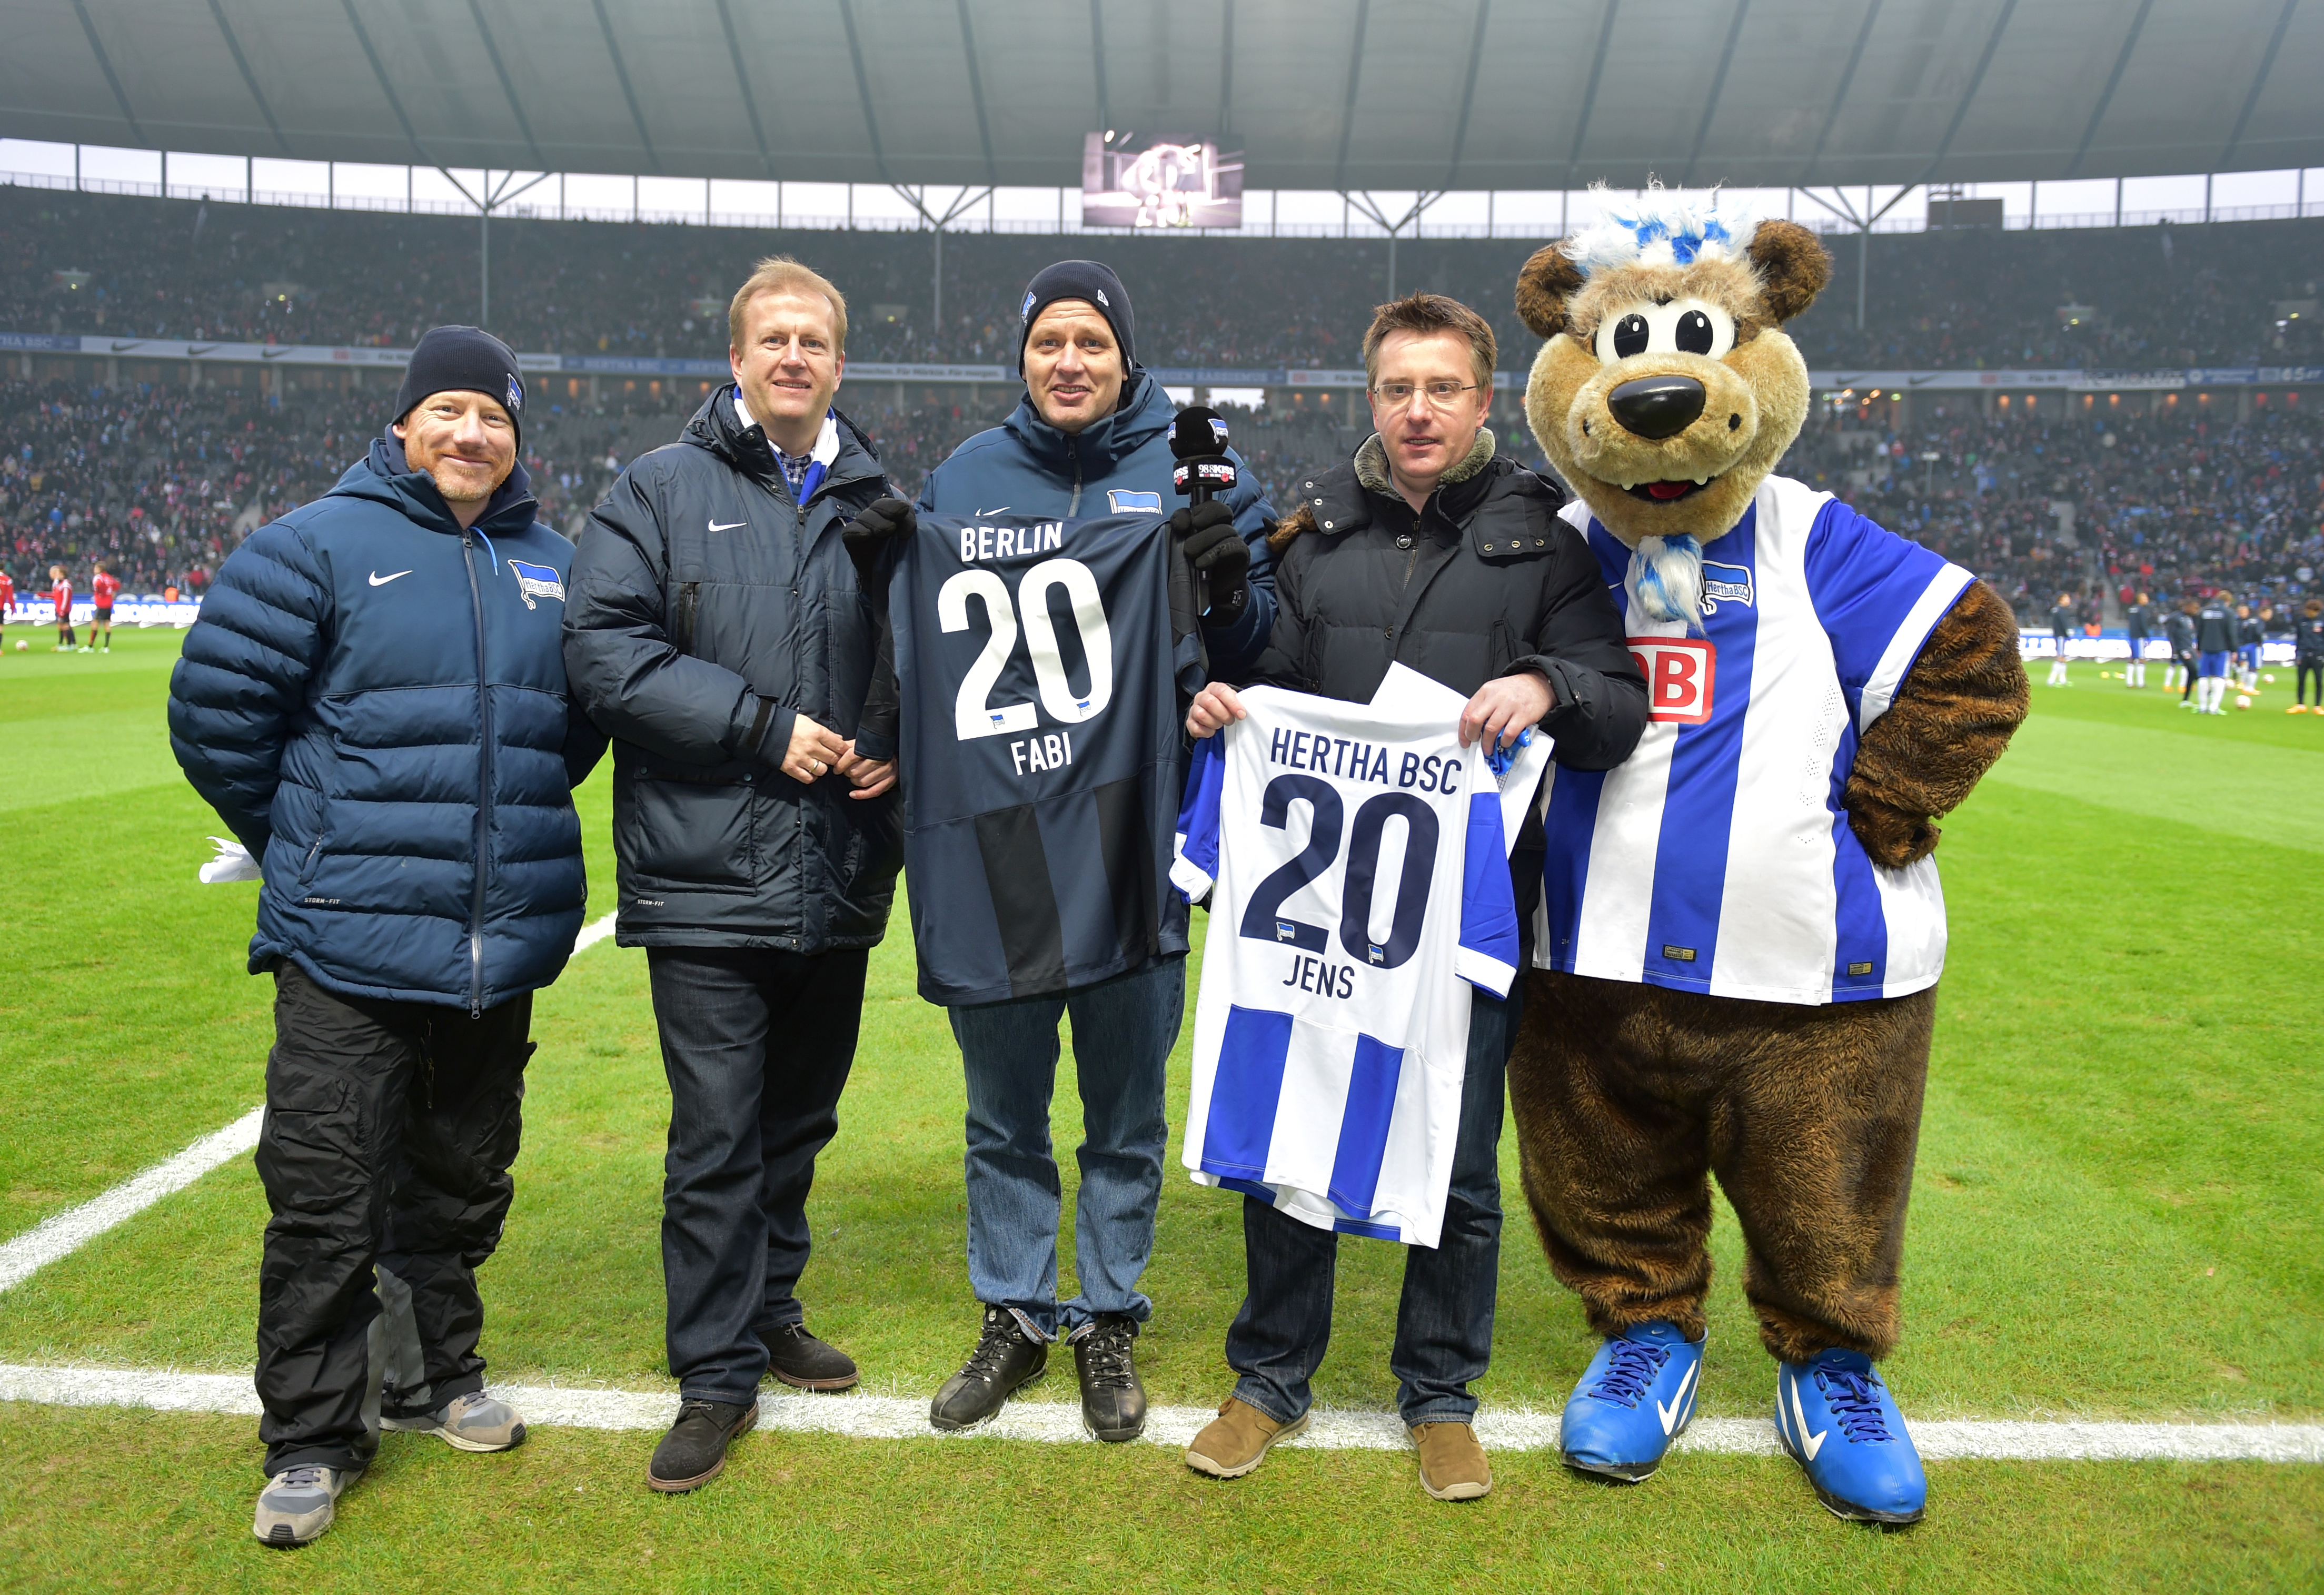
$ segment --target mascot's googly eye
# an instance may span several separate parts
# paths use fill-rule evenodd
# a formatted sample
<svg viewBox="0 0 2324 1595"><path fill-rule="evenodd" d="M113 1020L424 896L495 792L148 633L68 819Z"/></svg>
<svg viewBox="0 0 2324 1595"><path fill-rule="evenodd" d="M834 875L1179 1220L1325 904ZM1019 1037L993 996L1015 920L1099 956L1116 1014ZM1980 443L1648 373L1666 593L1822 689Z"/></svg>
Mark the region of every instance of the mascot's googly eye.
<svg viewBox="0 0 2324 1595"><path fill-rule="evenodd" d="M1651 353L1683 353L1720 359L1735 346L1735 329L1732 317L1724 309L1698 299L1685 298L1665 304L1637 304L1610 310L1601 318L1593 344L1593 351L1603 364Z"/></svg>

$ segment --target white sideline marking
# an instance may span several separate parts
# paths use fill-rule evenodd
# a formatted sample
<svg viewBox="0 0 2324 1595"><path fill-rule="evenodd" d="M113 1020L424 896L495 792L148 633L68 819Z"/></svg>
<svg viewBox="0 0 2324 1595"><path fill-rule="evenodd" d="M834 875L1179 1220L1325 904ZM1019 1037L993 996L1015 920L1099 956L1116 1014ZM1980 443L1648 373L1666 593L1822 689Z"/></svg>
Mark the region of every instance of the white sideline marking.
<svg viewBox="0 0 2324 1595"><path fill-rule="evenodd" d="M42 1268L62 1258L167 1196L188 1186L213 1168L255 1148L263 1117L263 1106L253 1109L229 1125L198 1140L176 1155L81 1204L50 1216L31 1230L0 1245L0 1293L8 1290ZM610 914L584 928L576 940L575 954L612 936L617 917Z"/></svg>
<svg viewBox="0 0 2324 1595"><path fill-rule="evenodd" d="M0 1245L0 1292L5 1292L41 1268L65 1256L165 1197L190 1185L211 1169L255 1148L264 1111L255 1107L234 1122L199 1139L174 1156L79 1205L50 1216L32 1229Z"/></svg>
<svg viewBox="0 0 2324 1595"><path fill-rule="evenodd" d="M1912 1430L1921 1454L1929 1460L2257 1461L2324 1464L2324 1424L1950 1420L1916 1424ZM762 1393L760 1428L866 1439L966 1443L985 1438L1063 1443L1086 1441L1077 1403L1012 1401L994 1421L968 1435L943 1435L930 1428L922 1399L854 1395L819 1396ZM249 1375L0 1364L0 1400L256 1415L261 1408ZM668 1426L678 1409L675 1393L496 1384L489 1393L516 1407L530 1425L649 1432ZM1324 1450L1402 1450L1410 1443L1394 1413L1318 1408L1309 1430L1291 1445ZM1723 1454L1779 1455L1772 1424L1764 1418L1698 1418L1675 1444L1680 1451ZM1554 1450L1560 1429L1556 1414L1485 1411L1476 1422L1480 1438L1492 1451ZM1181 1448L1215 1415L1206 1406L1162 1406L1152 1411L1143 1443Z"/></svg>
<svg viewBox="0 0 2324 1595"><path fill-rule="evenodd" d="M1913 1425L1918 1450L1930 1460L2102 1461L2151 1460L2324 1462L2324 1424L1950 1420ZM944 1435L928 1426L926 1403L916 1398L767 1393L761 1397L761 1428L865 1439L1065 1443L1086 1441L1077 1403L1012 1401L993 1421L968 1435ZM264 1109L256 1108L159 1165L0 1245L0 1293L256 1145ZM0 1400L251 1415L262 1411L249 1374L0 1364ZM493 1387L491 1393L517 1407L530 1424L612 1431L658 1430L673 1421L678 1400L674 1393L518 1385ZM1410 1441L1394 1413L1318 1407L1307 1431L1288 1444L1325 1450L1400 1450ZM1702 1417L1674 1443L1676 1450L1728 1454L1780 1455L1772 1424L1766 1419ZM1556 1415L1517 1410L1480 1412L1476 1425L1480 1440L1493 1450L1554 1450L1561 1427ZM1206 1406L1153 1408L1142 1443L1183 1448L1214 1415ZM616 917L610 914L579 933L575 955L613 935Z"/></svg>

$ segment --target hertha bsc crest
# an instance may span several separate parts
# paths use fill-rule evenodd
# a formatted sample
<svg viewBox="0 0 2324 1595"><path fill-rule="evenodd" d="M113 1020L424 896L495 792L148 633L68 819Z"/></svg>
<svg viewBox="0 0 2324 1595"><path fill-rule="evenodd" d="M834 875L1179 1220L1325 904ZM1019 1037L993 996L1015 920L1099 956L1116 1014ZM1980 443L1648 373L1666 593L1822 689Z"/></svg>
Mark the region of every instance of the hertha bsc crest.
<svg viewBox="0 0 2324 1595"><path fill-rule="evenodd" d="M564 585L557 571L552 567L512 559L506 561L517 579L522 601L528 609L537 609L536 597L549 597L563 602L566 596Z"/></svg>

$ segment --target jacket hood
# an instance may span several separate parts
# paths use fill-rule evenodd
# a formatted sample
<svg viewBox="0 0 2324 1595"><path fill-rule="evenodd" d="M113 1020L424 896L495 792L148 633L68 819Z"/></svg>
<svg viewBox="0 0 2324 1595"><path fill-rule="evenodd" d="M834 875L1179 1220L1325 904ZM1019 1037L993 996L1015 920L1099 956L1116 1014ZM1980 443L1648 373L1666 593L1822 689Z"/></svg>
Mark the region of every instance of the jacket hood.
<svg viewBox="0 0 2324 1595"><path fill-rule="evenodd" d="M760 424L744 429L733 402L737 386L731 382L713 391L684 429L679 440L711 452L736 470L765 481L780 475L774 451ZM845 482L883 473L877 451L866 434L835 406L829 410L836 430L839 450L826 468L825 484Z"/></svg>
<svg viewBox="0 0 2324 1595"><path fill-rule="evenodd" d="M384 430L373 442L365 456L350 466L327 495L362 498L386 504L417 523L456 535L462 530L429 475L410 468L401 440ZM475 524L488 532L521 527L532 522L537 506L525 467L521 457Z"/></svg>
<svg viewBox="0 0 2324 1595"><path fill-rule="evenodd" d="M1168 431L1177 411L1164 387L1142 368L1131 370L1115 410L1076 434L1067 434L1043 420L1028 393L1001 425L1038 465L1061 475L1073 470L1071 453L1078 453L1084 475L1102 475L1111 466Z"/></svg>

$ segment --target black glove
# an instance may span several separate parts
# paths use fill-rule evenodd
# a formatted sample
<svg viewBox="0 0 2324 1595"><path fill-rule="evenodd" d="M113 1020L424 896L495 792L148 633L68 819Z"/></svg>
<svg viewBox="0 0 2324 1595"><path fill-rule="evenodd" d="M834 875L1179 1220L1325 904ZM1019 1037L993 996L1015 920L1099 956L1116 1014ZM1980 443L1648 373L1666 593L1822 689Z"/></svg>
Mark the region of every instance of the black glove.
<svg viewBox="0 0 2324 1595"><path fill-rule="evenodd" d="M1167 524L1191 568L1206 581L1208 606L1200 619L1206 629L1231 627L1240 619L1250 598L1250 549L1234 527L1231 507L1224 502L1214 500L1200 505L1179 508Z"/></svg>
<svg viewBox="0 0 2324 1595"><path fill-rule="evenodd" d="M882 497L867 507L862 513L842 529L844 545L856 568L862 590L878 603L885 592L884 574L890 550L897 541L917 530L916 511L910 502L896 497Z"/></svg>

